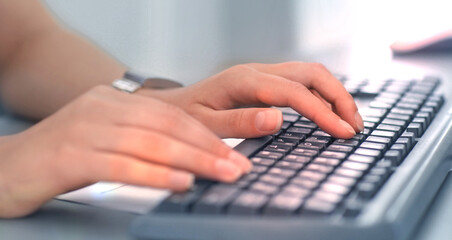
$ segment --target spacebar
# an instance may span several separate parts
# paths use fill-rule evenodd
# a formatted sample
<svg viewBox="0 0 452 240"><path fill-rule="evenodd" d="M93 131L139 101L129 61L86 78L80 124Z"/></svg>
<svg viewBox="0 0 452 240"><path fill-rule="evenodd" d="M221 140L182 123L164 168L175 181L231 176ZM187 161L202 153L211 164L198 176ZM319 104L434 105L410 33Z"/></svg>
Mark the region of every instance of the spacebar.
<svg viewBox="0 0 452 240"><path fill-rule="evenodd" d="M260 150L272 140L272 136L263 136L265 137L257 138L247 139L242 142L234 148L236 150L248 157Z"/></svg>

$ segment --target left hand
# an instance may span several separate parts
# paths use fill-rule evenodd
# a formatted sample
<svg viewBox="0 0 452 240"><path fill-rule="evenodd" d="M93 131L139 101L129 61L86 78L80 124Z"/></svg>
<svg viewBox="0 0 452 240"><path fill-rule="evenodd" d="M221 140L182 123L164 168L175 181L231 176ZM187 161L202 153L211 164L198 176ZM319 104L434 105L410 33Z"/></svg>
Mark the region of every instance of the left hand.
<svg viewBox="0 0 452 240"><path fill-rule="evenodd" d="M351 95L346 91L342 85L323 65L315 63L288 62L277 64L260 64L254 63L235 66L188 87L168 90L140 90L140 94L158 98L166 102L177 105L196 118L221 137L232 137L249 138L272 134L280 129L282 122L282 115L279 110L270 108L261 108L271 106L290 107L314 122L325 131L338 138L351 138L355 133L363 130L363 122Z"/></svg>

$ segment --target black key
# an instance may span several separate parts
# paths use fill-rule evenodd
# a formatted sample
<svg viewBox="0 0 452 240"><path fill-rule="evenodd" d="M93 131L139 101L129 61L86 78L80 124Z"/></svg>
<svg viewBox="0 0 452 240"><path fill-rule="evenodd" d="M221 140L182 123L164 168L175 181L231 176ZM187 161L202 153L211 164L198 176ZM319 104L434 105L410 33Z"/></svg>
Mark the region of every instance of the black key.
<svg viewBox="0 0 452 240"><path fill-rule="evenodd" d="M385 151L386 149L386 145L384 144L378 143L367 141L363 142L360 146L362 148L366 148L373 149L381 151Z"/></svg>
<svg viewBox="0 0 452 240"><path fill-rule="evenodd" d="M322 181L324 178L325 180L326 174L324 173L313 171L302 170L297 176L297 177L302 178L304 178L312 180L318 182Z"/></svg>
<svg viewBox="0 0 452 240"><path fill-rule="evenodd" d="M312 198L314 199L308 199L304 205L302 209L302 214L311 215L324 215L331 214L335 209L335 204L333 203L325 202L318 199Z"/></svg>
<svg viewBox="0 0 452 240"><path fill-rule="evenodd" d="M258 165L269 166L273 165L276 161L277 160L264 158L258 157L254 157L250 159L252 163Z"/></svg>
<svg viewBox="0 0 452 240"><path fill-rule="evenodd" d="M313 136L326 137L331 137L331 135L327 133L322 130L317 130L312 133Z"/></svg>
<svg viewBox="0 0 452 240"><path fill-rule="evenodd" d="M259 175L255 173L249 173L244 175L238 180L250 182L255 181L258 177Z"/></svg>
<svg viewBox="0 0 452 240"><path fill-rule="evenodd" d="M344 217L346 217L350 218L355 217L359 215L364 205L362 201L359 201L356 200L352 201L346 201L346 203L344 205L345 210L344 211Z"/></svg>
<svg viewBox="0 0 452 240"><path fill-rule="evenodd" d="M351 161L344 161L341 166L341 167L350 169L358 171L363 171L363 172L367 170L370 166L370 164L357 162Z"/></svg>
<svg viewBox="0 0 452 240"><path fill-rule="evenodd" d="M351 161L363 163L372 164L376 159L375 157L367 156L356 154L351 154L347 159L347 161Z"/></svg>
<svg viewBox="0 0 452 240"><path fill-rule="evenodd" d="M362 182L357 185L358 196L365 199L368 199L374 196L378 189L378 186L374 183L366 182Z"/></svg>
<svg viewBox="0 0 452 240"><path fill-rule="evenodd" d="M267 166L259 165L253 165L252 170L251 168L251 173L261 174L267 171L268 167Z"/></svg>
<svg viewBox="0 0 452 240"><path fill-rule="evenodd" d="M386 117L386 118L398 120L408 121L412 118L411 117L410 115L406 115L393 113L389 113Z"/></svg>
<svg viewBox="0 0 452 240"><path fill-rule="evenodd" d="M363 174L363 172L347 168L340 167L335 170L335 174L347 177L354 178L360 178Z"/></svg>
<svg viewBox="0 0 452 240"><path fill-rule="evenodd" d="M285 138L294 139L298 141L303 141L306 137L306 135L305 134L295 133L287 132L282 134L278 137L283 138Z"/></svg>
<svg viewBox="0 0 452 240"><path fill-rule="evenodd" d="M293 127L289 127L291 128L288 128L286 132L288 133L292 133L308 135L314 130L310 128Z"/></svg>
<svg viewBox="0 0 452 240"><path fill-rule="evenodd" d="M281 124L281 129L284 130L285 130L290 127L292 123L290 122L283 122L282 126Z"/></svg>
<svg viewBox="0 0 452 240"><path fill-rule="evenodd" d="M277 160L281 159L284 155L285 154L275 152L267 151L262 151L260 152L255 156L258 157L270 159Z"/></svg>
<svg viewBox="0 0 452 240"><path fill-rule="evenodd" d="M364 148L358 148L355 152L355 154L357 154L373 157L377 158L381 155L381 151L375 150Z"/></svg>
<svg viewBox="0 0 452 240"><path fill-rule="evenodd" d="M384 159L388 160L392 162L394 166L396 166L400 164L402 160L402 155L399 151L395 150L388 150L384 155Z"/></svg>
<svg viewBox="0 0 452 240"><path fill-rule="evenodd" d="M304 165L303 163L292 162L288 161L280 161L275 164L275 167L279 167L279 168L295 170L297 171L301 169Z"/></svg>
<svg viewBox="0 0 452 240"><path fill-rule="evenodd" d="M311 163L305 168L308 170L310 170L319 172L327 174L333 171L334 167L329 166L325 165L323 165Z"/></svg>
<svg viewBox="0 0 452 240"><path fill-rule="evenodd" d="M359 141L351 139L337 139L334 143L334 144L343 145L354 147L356 147L359 143Z"/></svg>
<svg viewBox="0 0 452 240"><path fill-rule="evenodd" d="M397 144L393 144L390 149L391 150L399 151L402 158L402 159L406 156L407 152L407 149L405 145L403 144L399 144L395 143Z"/></svg>
<svg viewBox="0 0 452 240"><path fill-rule="evenodd" d="M382 124L398 126L404 128L406 125L407 121L401 120L392 119L388 118L385 118L382 122Z"/></svg>
<svg viewBox="0 0 452 240"><path fill-rule="evenodd" d="M270 200L266 207L264 208L263 213L267 215L290 215L295 213L301 206L303 202L303 200L295 196L290 195L278 194L270 199Z"/></svg>
<svg viewBox="0 0 452 240"><path fill-rule="evenodd" d="M295 138L283 138L279 137L274 140L274 143L278 143L291 144L293 145L293 147L297 145L298 145L298 144L300 140Z"/></svg>
<svg viewBox="0 0 452 240"><path fill-rule="evenodd" d="M322 150L324 149L326 144L322 143L314 142L302 142L304 143L300 143L297 148L311 149L318 150Z"/></svg>
<svg viewBox="0 0 452 240"><path fill-rule="evenodd" d="M230 214L243 215L249 215L256 214L268 201L268 196L264 194L252 192L243 192L234 200L228 208L227 212Z"/></svg>
<svg viewBox="0 0 452 240"><path fill-rule="evenodd" d="M322 190L318 190L313 194L312 198L320 199L318 200L328 202L335 204L337 204L342 201L343 197L342 195L329 192L326 192Z"/></svg>
<svg viewBox="0 0 452 240"><path fill-rule="evenodd" d="M284 157L284 159L282 160L287 161L294 162L305 163L303 164L307 163L313 159L311 157L295 155L291 154Z"/></svg>
<svg viewBox="0 0 452 240"><path fill-rule="evenodd" d="M378 143L385 144L386 148L391 142L391 138L375 136L368 136L370 137L366 138L366 142L373 142Z"/></svg>
<svg viewBox="0 0 452 240"><path fill-rule="evenodd" d="M407 138L403 137L399 137L401 138L397 139L395 143L398 144L402 144L404 145L406 150L408 151L406 152L410 151L412 146L411 145L411 141Z"/></svg>
<svg viewBox="0 0 452 240"><path fill-rule="evenodd" d="M399 114L404 115L413 116L415 112L414 110L410 109L394 108L392 108L391 111L391 113Z"/></svg>
<svg viewBox="0 0 452 240"><path fill-rule="evenodd" d="M287 122L294 122L299 121L297 120L301 117L299 115L285 114L283 114L283 120Z"/></svg>
<svg viewBox="0 0 452 240"><path fill-rule="evenodd" d="M346 195L350 190L350 188L346 186L329 182L324 182L320 187L321 190L327 192L336 194L341 195Z"/></svg>
<svg viewBox="0 0 452 240"><path fill-rule="evenodd" d="M338 159L322 157L318 157L313 160L313 163L318 164L320 164L334 167L338 165L340 162L340 160Z"/></svg>
<svg viewBox="0 0 452 240"><path fill-rule="evenodd" d="M294 184L290 184L285 186L284 186L280 194L294 196L300 198L305 198L309 196L311 192L311 190L304 188Z"/></svg>
<svg viewBox="0 0 452 240"><path fill-rule="evenodd" d="M294 147L289 143L290 144L277 143L273 143L269 145L263 150L266 151L271 151L285 153L289 152Z"/></svg>
<svg viewBox="0 0 452 240"><path fill-rule="evenodd" d="M271 195L276 193L279 191L279 187L274 185L267 184L260 182L256 182L250 186L250 190L264 194Z"/></svg>
<svg viewBox="0 0 452 240"><path fill-rule="evenodd" d="M422 133L425 132L426 128L427 129L428 124L425 118L421 118L415 117L412 121L412 123L417 123L421 125L421 129Z"/></svg>
<svg viewBox="0 0 452 240"><path fill-rule="evenodd" d="M315 123L311 122L304 122L298 121L300 122L296 122L292 125L295 127L300 127L305 128L316 129L317 127L317 125Z"/></svg>
<svg viewBox="0 0 452 240"><path fill-rule="evenodd" d="M259 179L260 182L262 182L273 185L278 186L280 186L286 183L287 179L288 178L281 177L274 175L269 175L268 174L261 176Z"/></svg>
<svg viewBox="0 0 452 240"><path fill-rule="evenodd" d="M335 174L334 174L330 176L329 175L327 182L333 183L345 186L351 188L355 184L357 180L354 178L346 177Z"/></svg>
<svg viewBox="0 0 452 240"><path fill-rule="evenodd" d="M348 153L352 152L354 148L351 146L341 145L337 144L333 144L329 146L328 146L327 150L330 151L343 152Z"/></svg>
<svg viewBox="0 0 452 240"><path fill-rule="evenodd" d="M372 136L385 137L390 138L392 142L397 136L398 135L394 132L378 130L374 130L374 132L373 130L371 134Z"/></svg>
<svg viewBox="0 0 452 240"><path fill-rule="evenodd" d="M368 136L362 133L357 133L356 135L352 137L352 140L356 140L361 141L367 137Z"/></svg>
<svg viewBox="0 0 452 240"><path fill-rule="evenodd" d="M421 124L417 123L410 123L406 129L407 132L412 132L416 138L421 137L423 133Z"/></svg>
<svg viewBox="0 0 452 240"><path fill-rule="evenodd" d="M318 155L319 151L318 149L311 149L299 148L295 148L291 153L291 154L305 156L310 157L314 157Z"/></svg>
<svg viewBox="0 0 452 240"><path fill-rule="evenodd" d="M168 213L169 212L173 213L178 212L184 212L188 211L188 207L193 203L200 197L202 192L207 188L209 184L205 182L194 185L192 189L188 191L184 192L173 193L158 206L154 211L157 212L164 212Z"/></svg>
<svg viewBox="0 0 452 240"><path fill-rule="evenodd" d="M401 134L402 130L403 129L399 126L383 124L381 124L377 126L377 130L381 130L395 132L397 136Z"/></svg>
<svg viewBox="0 0 452 240"><path fill-rule="evenodd" d="M329 137L315 136L311 136L306 139L306 142L317 143L321 145L323 145L328 144L331 140L333 138Z"/></svg>
<svg viewBox="0 0 452 240"><path fill-rule="evenodd" d="M401 136L402 137L409 139L411 147L412 148L415 144L415 134L413 132L409 132L405 131Z"/></svg>
<svg viewBox="0 0 452 240"><path fill-rule="evenodd" d="M275 175L287 178L293 177L291 176L295 175L296 171L288 169L285 169L274 167L268 171L268 175L269 174Z"/></svg>
<svg viewBox="0 0 452 240"><path fill-rule="evenodd" d="M313 189L317 187L319 183L319 182L305 178L297 177L295 177L290 181L292 185L294 185L307 189Z"/></svg>
<svg viewBox="0 0 452 240"><path fill-rule="evenodd" d="M201 197L194 205L192 210L197 213L214 214L222 213L226 205L232 201L239 192L237 188L224 186L214 186L207 190Z"/></svg>
<svg viewBox="0 0 452 240"><path fill-rule="evenodd" d="M239 152L246 156L250 156L262 148L266 145L271 142L272 138L272 136L265 136L265 137L249 139L247 139L240 144L235 147L234 149Z"/></svg>
<svg viewBox="0 0 452 240"><path fill-rule="evenodd" d="M346 159L344 158L348 155L345 153L341 152L327 151L323 151L320 155L320 157L329 158L340 159L338 160Z"/></svg>

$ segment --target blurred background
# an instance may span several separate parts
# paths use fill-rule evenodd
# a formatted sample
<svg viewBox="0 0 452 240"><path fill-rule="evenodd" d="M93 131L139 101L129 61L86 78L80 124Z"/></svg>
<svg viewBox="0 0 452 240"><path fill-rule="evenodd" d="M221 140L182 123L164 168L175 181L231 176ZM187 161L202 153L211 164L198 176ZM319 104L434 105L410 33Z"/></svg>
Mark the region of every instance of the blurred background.
<svg viewBox="0 0 452 240"><path fill-rule="evenodd" d="M185 84L191 84L233 65L248 62L313 61L322 62L333 71L341 73L380 73L390 65L393 70L395 63L399 72L409 72L420 68L412 61L407 65L410 70L406 70L406 59L397 59L392 56L389 46L395 39L408 39L452 28L452 18L449 12L452 4L447 1L433 0L426 1L406 0L379 1L325 0L138 0L45 0L49 8L62 23L85 36L129 67L147 74L155 74L175 79Z"/></svg>

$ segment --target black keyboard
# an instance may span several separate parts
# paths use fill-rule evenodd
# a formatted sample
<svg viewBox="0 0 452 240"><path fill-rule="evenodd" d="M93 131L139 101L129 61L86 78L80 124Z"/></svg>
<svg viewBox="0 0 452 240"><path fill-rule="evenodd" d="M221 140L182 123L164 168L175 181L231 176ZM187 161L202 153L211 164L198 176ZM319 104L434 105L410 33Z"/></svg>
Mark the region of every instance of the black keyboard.
<svg viewBox="0 0 452 240"><path fill-rule="evenodd" d="M247 139L235 148L249 157L253 164L252 171L240 178L237 182L229 184L199 179L191 190L183 193L173 193L150 214L187 214L193 217L211 215L240 216L286 216L347 219L355 219L397 170L429 126L444 102L443 96L434 91L440 82L439 78L427 77L421 80L404 81L390 80L375 82L349 79L341 77L344 86L354 97L366 106L362 112L365 129L350 139L335 139L322 130L313 122L290 109L282 108L284 121L280 131L273 135L255 139ZM197 239L196 234L186 239Z"/></svg>

